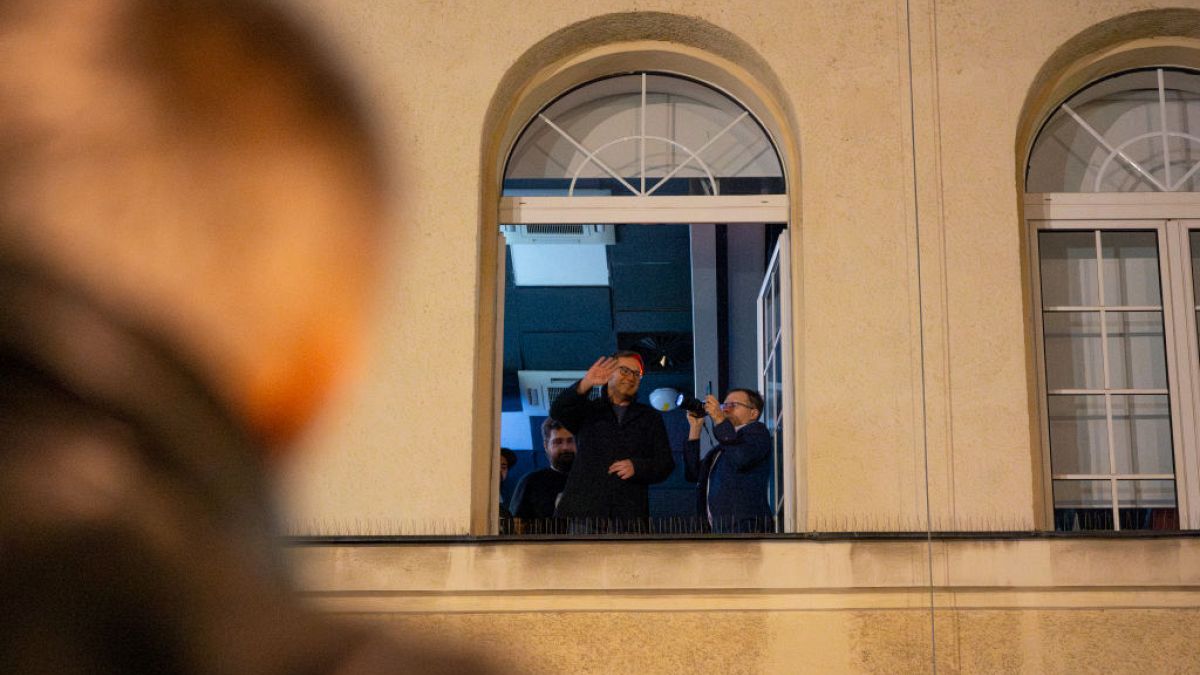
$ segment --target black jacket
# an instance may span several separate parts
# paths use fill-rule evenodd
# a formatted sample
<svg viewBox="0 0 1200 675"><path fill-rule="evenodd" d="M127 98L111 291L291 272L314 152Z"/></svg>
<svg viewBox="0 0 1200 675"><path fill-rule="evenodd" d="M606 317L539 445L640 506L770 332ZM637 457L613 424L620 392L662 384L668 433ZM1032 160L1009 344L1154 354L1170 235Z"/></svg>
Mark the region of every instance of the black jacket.
<svg viewBox="0 0 1200 675"><path fill-rule="evenodd" d="M524 475L515 489L512 503L514 516L524 520L545 519L553 517L558 496L564 489L567 475L551 467L547 467Z"/></svg>
<svg viewBox="0 0 1200 675"><path fill-rule="evenodd" d="M649 406L635 401L630 403L620 423L607 396L607 387L600 399L590 400L576 391L577 382L561 393L551 406L550 415L575 435L577 452L555 515L575 520L592 519L633 526L649 518L648 485L665 480L673 470L674 464L665 426L660 413ZM630 458L634 466L634 475L627 481L607 472L612 462Z"/></svg>
<svg viewBox="0 0 1200 675"><path fill-rule="evenodd" d="M0 260L0 615L8 620L0 634L0 672L254 674L426 671L464 673L474 668L425 649L407 649L373 632L339 624L300 605L292 595L275 541L260 447L193 371L145 332L115 318L115 313L46 279Z"/></svg>

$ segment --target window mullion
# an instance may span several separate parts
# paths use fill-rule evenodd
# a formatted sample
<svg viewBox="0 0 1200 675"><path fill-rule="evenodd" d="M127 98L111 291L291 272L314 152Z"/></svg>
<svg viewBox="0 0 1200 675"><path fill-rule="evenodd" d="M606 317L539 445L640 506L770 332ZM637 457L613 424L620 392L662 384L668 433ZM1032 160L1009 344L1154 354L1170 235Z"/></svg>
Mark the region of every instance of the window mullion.
<svg viewBox="0 0 1200 675"><path fill-rule="evenodd" d="M1035 336L1035 357L1037 364L1036 372L1039 387L1038 408L1043 473L1042 492L1044 525L1056 530L1055 505L1053 487L1053 476L1049 432L1049 421L1048 398L1049 385L1046 374L1045 331L1044 324L1039 235L1046 223L1027 218L1026 227L1031 264L1030 267L1031 287L1033 294L1033 316Z"/></svg>
<svg viewBox="0 0 1200 675"><path fill-rule="evenodd" d="M1173 344L1168 345L1172 368L1170 372L1172 388L1176 395L1172 397L1173 420L1173 437L1176 444L1175 468L1181 528L1193 529L1200 525L1200 456L1200 432L1197 408L1200 404L1200 370L1197 365L1198 358L1195 322L1195 308L1191 282L1191 259L1187 221L1170 220L1165 222L1163 280L1167 295L1164 299L1164 310L1169 327L1167 337Z"/></svg>
<svg viewBox="0 0 1200 675"><path fill-rule="evenodd" d="M1094 233L1100 335L1102 371L1102 382L1104 403L1108 459L1108 474L1111 476L1116 473L1116 458L1111 393L1112 386L1111 382L1107 324L1106 304L1103 265L1103 253L1101 231L1097 229ZM1116 478L1110 478L1110 495L1114 529L1120 531L1118 492Z"/></svg>

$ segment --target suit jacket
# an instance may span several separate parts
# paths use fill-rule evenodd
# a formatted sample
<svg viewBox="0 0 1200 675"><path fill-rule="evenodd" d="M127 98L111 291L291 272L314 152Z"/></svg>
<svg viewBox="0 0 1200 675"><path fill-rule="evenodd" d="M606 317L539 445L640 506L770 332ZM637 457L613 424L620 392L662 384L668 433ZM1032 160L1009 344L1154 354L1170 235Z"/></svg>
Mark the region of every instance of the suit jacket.
<svg viewBox="0 0 1200 675"><path fill-rule="evenodd" d="M641 527L649 517L648 485L665 480L675 468L665 426L660 413L651 407L635 401L630 403L619 423L605 389L601 399L592 400L576 392L577 382L561 393L551 405L550 415L575 435L577 452L555 515L575 520L596 519L617 527ZM634 466L634 475L627 481L607 472L612 462L630 459Z"/></svg>
<svg viewBox="0 0 1200 675"><path fill-rule="evenodd" d="M699 440L689 440L684 449L685 477L689 482L697 482L697 517L703 522L708 522L708 516L711 511L713 532L756 532L771 531L772 510L768 501L768 485L771 469L771 439L766 426L757 420L735 430L730 420L712 426L719 445L701 460L699 456Z"/></svg>

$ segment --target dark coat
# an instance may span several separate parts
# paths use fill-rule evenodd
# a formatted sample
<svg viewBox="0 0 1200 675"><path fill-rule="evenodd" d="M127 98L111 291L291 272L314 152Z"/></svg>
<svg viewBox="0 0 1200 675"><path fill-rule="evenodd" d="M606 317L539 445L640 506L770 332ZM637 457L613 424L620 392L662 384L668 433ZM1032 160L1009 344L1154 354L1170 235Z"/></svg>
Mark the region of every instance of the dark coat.
<svg viewBox="0 0 1200 675"><path fill-rule="evenodd" d="M718 445L701 460L699 456L699 440L689 440L684 449L685 477L689 482L697 482L697 517L703 522L708 522L708 515L711 510L713 532L756 532L771 531L770 523L772 512L768 499L768 487L771 469L771 439L766 426L757 420L735 430L729 419L712 427Z"/></svg>
<svg viewBox="0 0 1200 675"><path fill-rule="evenodd" d="M545 519L553 517L558 496L564 490L567 474L548 467L527 474L522 477L515 490L512 502L514 516L524 520Z"/></svg>
<svg viewBox="0 0 1200 675"><path fill-rule="evenodd" d="M619 527L627 524L635 527L649 518L648 485L664 481L675 467L665 426L659 411L636 401L630 403L620 424L607 396L607 387L601 399L591 400L576 391L577 382L561 393L551 405L550 415L574 434L578 450L555 515L562 518L607 520ZM612 462L630 458L634 466L634 475L627 481L607 472Z"/></svg>
<svg viewBox="0 0 1200 675"><path fill-rule="evenodd" d="M253 674L394 672L400 665L415 672L471 672L475 667L454 656L404 647L374 632L343 625L302 606L291 594L275 539L260 446L197 374L155 340L79 295L0 261L0 542L0 615L8 619L0 636L0 672Z"/></svg>

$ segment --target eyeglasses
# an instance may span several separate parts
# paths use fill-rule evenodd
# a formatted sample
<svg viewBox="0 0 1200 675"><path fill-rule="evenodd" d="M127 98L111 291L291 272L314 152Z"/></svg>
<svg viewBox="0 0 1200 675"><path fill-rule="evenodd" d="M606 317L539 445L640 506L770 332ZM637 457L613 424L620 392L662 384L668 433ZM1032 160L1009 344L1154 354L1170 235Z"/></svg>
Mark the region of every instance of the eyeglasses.
<svg viewBox="0 0 1200 675"><path fill-rule="evenodd" d="M749 410L757 410L754 406L736 401L728 401L721 404L721 409L728 409L739 406L745 408Z"/></svg>
<svg viewBox="0 0 1200 675"><path fill-rule="evenodd" d="M636 370L631 369L624 366L618 366L617 371L622 374L636 379L640 379L642 377L642 373Z"/></svg>

